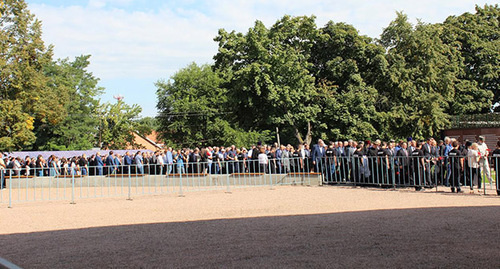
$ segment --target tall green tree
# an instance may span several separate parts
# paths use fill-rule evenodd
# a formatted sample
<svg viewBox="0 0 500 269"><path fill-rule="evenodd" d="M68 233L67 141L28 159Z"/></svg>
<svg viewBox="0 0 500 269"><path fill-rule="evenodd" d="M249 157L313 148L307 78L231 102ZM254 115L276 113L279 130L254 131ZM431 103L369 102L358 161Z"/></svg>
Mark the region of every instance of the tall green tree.
<svg viewBox="0 0 500 269"><path fill-rule="evenodd" d="M321 29L321 35L316 39L311 59L313 64L311 72L315 75L317 86L321 97L317 102L321 104L322 109L318 116L321 123L318 137L325 139L363 139L380 136L376 128L379 119L379 114L376 109L376 102L378 98L378 92L374 85L380 74L388 66L385 57L385 51L383 47L374 43L372 39L366 36L359 35L358 31L353 26L343 23L335 23L330 21Z"/></svg>
<svg viewBox="0 0 500 269"><path fill-rule="evenodd" d="M379 127L387 136L400 138L410 136L417 138L421 138L438 135L440 130L444 129L449 123L449 116L446 112L454 96L459 70L459 55L453 47L446 44L440 39L443 29L440 25L425 24L420 22L414 27L408 20L407 16L401 13L397 13L397 17L382 33L380 42L387 50L386 58L389 65L384 77L384 81L377 86L381 97L379 109L384 112L384 119Z"/></svg>
<svg viewBox="0 0 500 269"><path fill-rule="evenodd" d="M443 31L441 37L444 43L448 44L458 50L460 54L460 71L457 76L458 80L455 96L450 107L449 114L464 114L485 113L489 111L493 102L500 102L500 9L498 5L486 5L482 8L477 5L475 14L465 13L459 16L451 16L447 18L443 24Z"/></svg>
<svg viewBox="0 0 500 269"><path fill-rule="evenodd" d="M138 132L141 134L146 134L151 132L151 130L141 125L139 121L139 116L143 108L135 104L133 105L128 105L123 100L119 100L115 103L107 103L97 106L97 115L99 119L99 126L96 138L100 147L106 147L112 149L122 149L128 146L138 146L134 141L134 134Z"/></svg>
<svg viewBox="0 0 500 269"><path fill-rule="evenodd" d="M2 109L0 116L0 133L1 139L0 149L9 151L21 149L35 142L33 130L37 125L47 123L55 124L61 121L65 116L63 106L66 94L58 92L49 85L50 81L44 73L44 67L52 62L52 47L46 48L42 39L41 22L30 13L25 2L21 0L6 0L0 8L0 56L0 108L15 108L10 110Z"/></svg>
<svg viewBox="0 0 500 269"><path fill-rule="evenodd" d="M319 32L316 26L314 17L295 17L285 16L268 30L260 20L245 34L233 32L229 33L221 29L215 40L219 45L219 51L215 57L215 69L225 75L226 83L224 87L228 89L229 102L231 109L234 113L234 120L246 130L273 130L276 126L280 127L288 137L295 137L297 142L311 142L314 128L317 123L317 115L320 111L320 107L316 101L318 97L314 78L309 70L311 66L309 59L311 55L311 50Z"/></svg>
<svg viewBox="0 0 500 269"><path fill-rule="evenodd" d="M221 87L222 81L221 77L208 65L199 66L193 63L180 70L167 81L160 80L156 83L158 100L157 106L159 113L157 118L160 125L159 132L168 145L184 146L236 144L241 146L253 143L266 136L256 132L245 132L238 128L236 124L230 124L226 119L231 117L233 112L229 110L228 104L227 89Z"/></svg>
<svg viewBox="0 0 500 269"><path fill-rule="evenodd" d="M63 59L46 66L45 71L50 80L50 84L60 92L67 92L67 98L64 104L66 116L62 121L54 125L49 123L41 124L36 131L37 140L35 145L36 149L45 150L85 150L96 146L96 135L98 131L99 120L96 115L99 102L98 97L103 93L104 89L98 86L98 80L91 72L87 71L90 55L76 57L71 63L68 59Z"/></svg>

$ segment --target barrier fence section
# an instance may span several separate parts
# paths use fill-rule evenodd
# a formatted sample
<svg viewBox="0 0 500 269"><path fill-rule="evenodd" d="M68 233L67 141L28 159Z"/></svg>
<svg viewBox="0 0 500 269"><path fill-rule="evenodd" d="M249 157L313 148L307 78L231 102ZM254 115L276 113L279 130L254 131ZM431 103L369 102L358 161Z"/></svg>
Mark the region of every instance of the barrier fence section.
<svg viewBox="0 0 500 269"><path fill-rule="evenodd" d="M271 160L264 164L259 164L258 160L243 160L241 161L227 161L205 162L160 165L156 164L102 166L90 167L63 167L6 169L1 172L2 180L0 186L0 203L7 203L10 208L13 203L52 200L67 200L74 204L77 199L108 197L126 197L131 200L134 196L173 193L183 196L185 192L219 190L230 193L232 189L241 188L269 186L271 188L276 185L322 185L321 174L308 172L298 167L286 173L276 169L276 160Z"/></svg>
<svg viewBox="0 0 500 269"><path fill-rule="evenodd" d="M74 166L35 168L28 167L1 170L0 203L7 203L11 207L12 203L47 200L68 200L73 204L77 199L105 197L126 197L131 200L133 196L154 194L175 193L181 196L186 192L214 190L229 192L235 188L245 188L256 186L297 185L335 185L372 186L388 188L404 188L413 187L418 190L424 188L453 187L458 191L462 188L481 189L485 192L487 184L491 189L495 188L500 196L499 173L494 173L500 165L500 157L493 157L486 161L473 157L438 157L426 158L422 156L372 156L354 155L350 157L342 156L325 157L315 160L300 157L291 158L273 159L260 163L259 160L215 161L190 163L150 164L85 167Z"/></svg>
<svg viewBox="0 0 500 269"><path fill-rule="evenodd" d="M312 168L323 173L323 184L344 184L366 186L390 187L394 188L401 187L405 188L413 187L418 190L423 188L454 187L455 191L466 187L470 189L482 189L485 194L487 185L492 189L495 189L500 196L499 175L496 171L500 166L500 157L491 157L487 159L474 156L458 156L436 157L427 158L423 156L371 156L355 155L351 157L335 156L322 158L320 162L314 164Z"/></svg>

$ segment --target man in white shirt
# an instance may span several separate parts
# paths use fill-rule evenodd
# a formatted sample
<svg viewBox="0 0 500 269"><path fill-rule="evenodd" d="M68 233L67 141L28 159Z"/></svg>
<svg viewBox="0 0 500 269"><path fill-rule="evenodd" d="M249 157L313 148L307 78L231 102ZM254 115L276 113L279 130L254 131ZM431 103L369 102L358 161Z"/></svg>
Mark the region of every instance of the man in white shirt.
<svg viewBox="0 0 500 269"><path fill-rule="evenodd" d="M484 136L479 136L478 147L478 148L480 155L480 159L479 163L481 170L481 174L485 174L490 182L490 186L492 183L491 173L490 170L489 163L487 158L489 153L488 150L488 146L486 145Z"/></svg>

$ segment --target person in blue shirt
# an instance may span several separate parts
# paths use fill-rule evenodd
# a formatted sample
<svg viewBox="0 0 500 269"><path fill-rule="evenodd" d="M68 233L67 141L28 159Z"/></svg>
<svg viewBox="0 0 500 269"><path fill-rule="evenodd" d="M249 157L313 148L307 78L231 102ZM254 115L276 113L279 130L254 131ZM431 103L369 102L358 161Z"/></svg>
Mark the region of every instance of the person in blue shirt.
<svg viewBox="0 0 500 269"><path fill-rule="evenodd" d="M166 153L165 160L166 161L165 163L167 166L167 175L171 173L172 173L173 163L173 158L172 149L173 148L169 147Z"/></svg>
<svg viewBox="0 0 500 269"><path fill-rule="evenodd" d="M454 149L453 148L451 139L449 137L445 137L444 141L445 145L444 153L443 155L445 162L446 175L445 177L444 184L445 186L449 186L450 184L450 177L452 172L451 167L451 166L447 157L449 156L449 152Z"/></svg>
<svg viewBox="0 0 500 269"><path fill-rule="evenodd" d="M130 170L130 166L132 165L132 160L130 156L130 152L127 151L123 159L123 166L124 164L123 172L124 174L128 174Z"/></svg>
<svg viewBox="0 0 500 269"><path fill-rule="evenodd" d="M98 151L96 154L95 162L96 160L97 171L97 175L102 176L103 174L103 166L104 164L100 156L100 154Z"/></svg>
<svg viewBox="0 0 500 269"><path fill-rule="evenodd" d="M137 168L137 169L136 173L141 174L145 173L144 172L143 167L143 159L141 154L139 150L138 152L136 152L134 159L135 160L135 164Z"/></svg>
<svg viewBox="0 0 500 269"><path fill-rule="evenodd" d="M114 158L113 153L114 155L113 151L110 151L108 156L105 161L105 163L107 167L107 174L109 174L110 175L115 173L116 171Z"/></svg>

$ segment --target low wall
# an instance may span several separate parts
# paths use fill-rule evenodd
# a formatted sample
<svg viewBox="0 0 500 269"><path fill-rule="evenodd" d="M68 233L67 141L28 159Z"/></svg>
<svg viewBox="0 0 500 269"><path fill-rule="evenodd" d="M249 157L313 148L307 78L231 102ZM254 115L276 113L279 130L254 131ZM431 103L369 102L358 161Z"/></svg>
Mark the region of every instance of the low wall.
<svg viewBox="0 0 500 269"><path fill-rule="evenodd" d="M309 175L266 174L264 175L216 175L182 176L149 175L141 176L122 176L111 177L103 176L74 177L74 188L93 187L109 187L114 186L129 187L143 187L182 186L187 188L192 187L203 187L207 188L214 187L232 186L234 187L276 185L294 185L317 186L322 185L322 180L320 175L313 174ZM67 188L72 187L73 178L42 177L24 178L6 177L7 183L7 187L10 186L14 189L59 188Z"/></svg>

